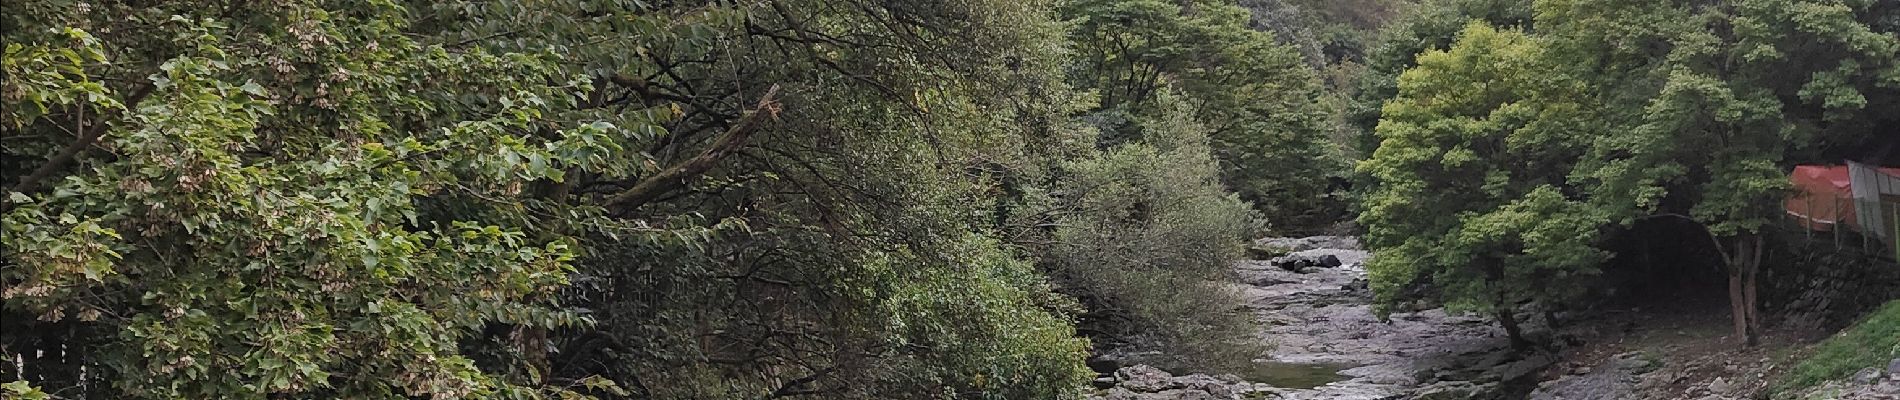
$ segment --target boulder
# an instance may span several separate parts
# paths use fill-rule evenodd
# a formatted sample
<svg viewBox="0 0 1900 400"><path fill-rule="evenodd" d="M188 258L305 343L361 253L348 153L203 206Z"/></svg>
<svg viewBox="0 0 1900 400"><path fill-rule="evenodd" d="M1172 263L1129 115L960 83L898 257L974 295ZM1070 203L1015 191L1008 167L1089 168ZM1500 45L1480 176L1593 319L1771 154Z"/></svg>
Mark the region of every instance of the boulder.
<svg viewBox="0 0 1900 400"><path fill-rule="evenodd" d="M1233 398L1239 395L1240 391L1236 389L1231 381L1202 374L1193 374L1174 378L1174 384L1189 391L1205 392L1215 398L1226 399Z"/></svg>
<svg viewBox="0 0 1900 400"><path fill-rule="evenodd" d="M1900 358L1896 358L1890 362L1887 367L1887 372L1891 380L1900 380Z"/></svg>
<svg viewBox="0 0 1900 400"><path fill-rule="evenodd" d="M1883 373L1877 368L1869 367L1861 370L1854 374L1849 380L1850 382L1861 385L1870 385L1881 380Z"/></svg>
<svg viewBox="0 0 1900 400"><path fill-rule="evenodd" d="M1312 268L1334 268L1344 265L1337 256L1329 254L1317 255L1297 254L1297 253L1273 259L1269 263L1282 269L1297 273L1303 273Z"/></svg>
<svg viewBox="0 0 1900 400"><path fill-rule="evenodd" d="M1338 267L1343 265L1341 261L1337 256L1330 254L1320 256L1316 261L1318 265L1329 268Z"/></svg>
<svg viewBox="0 0 1900 400"><path fill-rule="evenodd" d="M1723 377L1717 377L1707 385L1706 389L1713 394L1726 396L1735 394L1741 389L1739 385Z"/></svg>
<svg viewBox="0 0 1900 400"><path fill-rule="evenodd" d="M1121 364L1119 360L1112 358L1100 356L1096 356L1085 361L1086 366L1092 370L1100 374L1112 374L1121 368Z"/></svg>
<svg viewBox="0 0 1900 400"><path fill-rule="evenodd" d="M1135 365L1117 370L1114 375L1120 382L1120 387L1136 392L1152 393L1177 388L1177 383L1172 380L1172 375L1155 367L1144 365Z"/></svg>

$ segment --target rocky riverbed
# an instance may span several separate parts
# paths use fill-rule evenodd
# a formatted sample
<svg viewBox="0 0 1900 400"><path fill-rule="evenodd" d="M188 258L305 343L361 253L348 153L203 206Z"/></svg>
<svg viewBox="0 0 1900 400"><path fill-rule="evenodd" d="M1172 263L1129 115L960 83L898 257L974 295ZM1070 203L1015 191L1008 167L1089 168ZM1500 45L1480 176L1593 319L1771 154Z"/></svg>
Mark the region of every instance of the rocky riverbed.
<svg viewBox="0 0 1900 400"><path fill-rule="evenodd" d="M1383 322L1372 313L1363 264L1368 256L1351 237L1317 237L1292 239L1264 239L1258 244L1290 251L1287 255L1271 260L1244 261L1235 266L1240 288L1262 328L1261 336L1275 348L1256 363L1262 368L1252 371L1233 371L1229 374L1173 376L1146 366L1127 367L1103 379L1099 399L1227 399L1266 398L1332 400L1424 399L1489 399L1520 398L1535 385L1536 374L1552 363L1550 357L1513 353L1502 330L1484 318L1450 315L1439 309L1394 314ZM1294 259L1315 260L1336 257L1338 266L1282 267Z"/></svg>

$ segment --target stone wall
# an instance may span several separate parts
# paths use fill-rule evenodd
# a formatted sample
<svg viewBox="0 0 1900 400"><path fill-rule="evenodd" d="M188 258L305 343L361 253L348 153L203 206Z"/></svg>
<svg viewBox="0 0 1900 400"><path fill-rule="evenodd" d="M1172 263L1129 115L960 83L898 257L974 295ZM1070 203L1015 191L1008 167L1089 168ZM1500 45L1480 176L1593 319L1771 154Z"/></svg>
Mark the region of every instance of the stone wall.
<svg viewBox="0 0 1900 400"><path fill-rule="evenodd" d="M1837 251L1833 240L1817 236L1812 242L1804 237L1786 238L1764 259L1764 270L1760 280L1760 294L1765 309L1782 317L1780 323L1789 328L1802 328L1831 331L1844 327L1863 314L1889 301L1900 297L1900 264L1886 257L1871 254L1853 246L1845 246Z"/></svg>

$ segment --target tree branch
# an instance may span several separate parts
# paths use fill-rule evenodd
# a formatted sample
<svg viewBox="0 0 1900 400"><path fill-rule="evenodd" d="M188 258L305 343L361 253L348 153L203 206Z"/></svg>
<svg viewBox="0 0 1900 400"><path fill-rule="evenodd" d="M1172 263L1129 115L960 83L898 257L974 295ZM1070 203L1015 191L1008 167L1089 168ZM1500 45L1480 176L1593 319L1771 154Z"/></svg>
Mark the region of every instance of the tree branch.
<svg viewBox="0 0 1900 400"><path fill-rule="evenodd" d="M633 210L665 194L685 186L689 180L696 178L712 168L723 158L744 146L758 123L759 115L764 112L775 113L776 104L773 99L779 87L775 84L767 90L753 110L749 111L721 135L704 151L699 155L668 168L642 181L602 203L602 207L624 211Z"/></svg>
<svg viewBox="0 0 1900 400"><path fill-rule="evenodd" d="M41 181L49 177L77 157L79 153L99 140L110 127L109 123L103 121L87 129L82 129L78 138L63 148L43 164L10 188L8 192L27 192L33 189ZM136 89L124 102L126 109L132 109L153 91L155 85L145 84Z"/></svg>

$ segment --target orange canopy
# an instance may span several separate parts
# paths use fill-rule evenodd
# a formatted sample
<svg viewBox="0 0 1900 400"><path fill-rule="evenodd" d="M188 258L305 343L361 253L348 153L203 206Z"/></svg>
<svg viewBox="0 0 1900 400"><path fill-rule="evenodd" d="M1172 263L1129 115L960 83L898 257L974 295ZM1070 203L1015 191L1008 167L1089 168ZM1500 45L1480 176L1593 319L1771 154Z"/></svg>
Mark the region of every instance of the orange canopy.
<svg viewBox="0 0 1900 400"><path fill-rule="evenodd" d="M1839 224L1846 224L1850 229L1861 230L1856 214L1849 166L1800 165L1790 174L1796 193L1786 201L1785 207L1788 213L1811 230L1831 231ZM1900 176L1900 168L1877 168L1883 173Z"/></svg>

